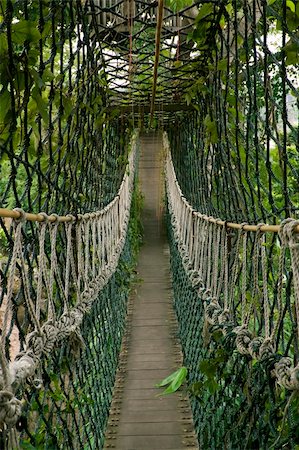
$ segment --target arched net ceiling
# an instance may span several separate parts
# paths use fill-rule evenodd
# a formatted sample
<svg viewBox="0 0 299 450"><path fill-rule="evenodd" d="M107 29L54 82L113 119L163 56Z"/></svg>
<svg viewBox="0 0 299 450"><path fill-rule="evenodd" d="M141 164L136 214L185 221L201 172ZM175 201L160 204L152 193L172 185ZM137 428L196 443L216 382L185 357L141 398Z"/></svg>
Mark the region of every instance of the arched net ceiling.
<svg viewBox="0 0 299 450"><path fill-rule="evenodd" d="M195 17L198 11L197 5L204 2L195 2L190 6L177 12L173 11L164 4L161 31L157 33L159 20L158 15L162 9L159 1L139 0L94 0L94 10L90 16L96 16L97 23L98 37L103 57L105 76L109 87L110 95L110 105L122 105L126 112L131 110L149 112L153 94L155 57L157 57L157 40L160 40L159 62L157 73L157 87L155 97L155 113L189 109L182 99L184 90L191 85L189 73L182 68L193 57L192 52L193 44L189 37L192 31Z"/></svg>

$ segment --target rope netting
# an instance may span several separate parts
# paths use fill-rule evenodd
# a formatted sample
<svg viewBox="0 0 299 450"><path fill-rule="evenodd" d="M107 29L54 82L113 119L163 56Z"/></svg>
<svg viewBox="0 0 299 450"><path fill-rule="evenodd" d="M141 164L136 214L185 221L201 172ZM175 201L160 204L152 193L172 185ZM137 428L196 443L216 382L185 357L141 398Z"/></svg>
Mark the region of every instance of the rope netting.
<svg viewBox="0 0 299 450"><path fill-rule="evenodd" d="M106 110L107 86L98 25L92 12L93 2L28 0L16 1L7 0L0 2L0 103L0 327L0 448L17 449L102 448L126 314L126 302L134 273L133 268L139 237L137 217L138 196L134 190L135 162L138 143L126 118Z"/></svg>
<svg viewBox="0 0 299 450"><path fill-rule="evenodd" d="M185 120L175 119L167 129L169 142L165 141L167 157L166 178L175 308L178 316L185 361L189 375L189 389L200 448L219 449L297 448L299 443L299 367L299 339L298 230L299 186L298 77L298 2L244 0L203 4L197 17L197 42L199 63L190 74L194 82L189 94L197 112L186 115Z"/></svg>
<svg viewBox="0 0 299 450"><path fill-rule="evenodd" d="M298 220L286 219L280 226L279 236L266 236L259 224L255 232L246 231L245 224L235 233L224 223L195 211L183 196L176 178L169 152L166 165L167 195L170 214L173 279L175 301L186 364L189 370L189 379L191 396L200 445L204 448L220 448L224 441L227 448L268 448L276 442L275 449L287 444L292 448L298 441L298 408L299 368L298 363L299 281Z"/></svg>
<svg viewBox="0 0 299 450"><path fill-rule="evenodd" d="M23 446L30 442L34 448L83 448L99 448L103 441L104 428L108 413L126 311L126 302L130 281L133 242L127 235L135 170L135 149L130 153L127 169L117 195L105 208L97 212L74 216L69 215L63 220L50 221L52 216L41 214L43 222L28 222L23 211L17 210L22 216L12 221L10 234L14 242L9 260L3 273L5 277L1 294L3 315L1 341L1 428L10 431L10 440L15 425L30 437L22 440ZM8 445L15 449L11 439ZM30 249L25 243L30 239ZM20 397L25 400L23 407Z"/></svg>
<svg viewBox="0 0 299 450"><path fill-rule="evenodd" d="M129 145L135 116L151 125L154 112L168 132L171 154L167 155L167 180L170 234L175 302L190 385L194 417L201 448L220 449L296 448L299 444L298 363L299 278L298 235L298 175L299 171L298 94L299 3L295 0L146 1L120 0L1 0L0 7L0 275L1 353L0 402L1 448L102 448L125 317L126 305L139 230L135 215L139 196L133 192L135 144ZM129 225L129 212L132 195L135 204Z"/></svg>

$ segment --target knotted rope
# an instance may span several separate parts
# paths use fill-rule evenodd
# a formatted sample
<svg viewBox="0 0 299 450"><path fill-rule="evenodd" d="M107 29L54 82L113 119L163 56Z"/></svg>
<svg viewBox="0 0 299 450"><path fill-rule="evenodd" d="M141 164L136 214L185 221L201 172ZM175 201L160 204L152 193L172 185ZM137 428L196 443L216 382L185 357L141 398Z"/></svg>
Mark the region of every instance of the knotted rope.
<svg viewBox="0 0 299 450"><path fill-rule="evenodd" d="M229 255L227 225L218 219L208 217L193 209L184 196L178 183L171 157L168 141L164 135L164 146L166 150L165 172L167 197L174 237L177 243L183 266L194 288L198 289L199 298L204 302L205 322L209 327L218 327L225 335L232 331L235 337L234 342L239 353L262 361L272 361L272 374L276 377L277 383L290 390L299 390L299 365L294 366L292 357L283 357L275 352L274 342L283 319L283 282L286 248L290 248L294 285L294 301L298 338L299 338L299 237L295 230L299 221L289 218L281 224L279 234L281 242L277 279L277 303L276 312L273 316L275 320L270 321L270 311L267 274L267 262L265 224L257 224L253 250L253 263L252 286L248 286L248 275L247 271L248 259L247 249L248 239L247 223L239 224L237 237L231 236L230 241L233 247ZM234 303L240 294L240 313L235 309ZM256 335L257 319L262 330L261 335ZM242 277L239 290L238 286L238 276ZM262 316L257 317L257 309L262 311ZM247 295L251 290L251 298L248 302ZM231 258L231 271L229 267L229 258Z"/></svg>
<svg viewBox="0 0 299 450"><path fill-rule="evenodd" d="M6 426L9 430L15 425L21 413L22 402L14 396L20 385L35 375L42 359L50 357L51 353L66 340L75 340L77 352L84 343L80 333L80 328L84 315L89 312L94 302L117 268L119 259L126 240L135 173L136 145L134 141L122 182L117 195L103 210L74 217L69 215L70 220L65 223L49 221L47 215L43 213L44 221L35 225L39 241L39 253L36 266L37 278L35 299L30 291L29 274L25 263L22 239L22 230L26 225L25 214L21 211L21 218L13 221L14 237L14 246L10 263L6 297L7 306L5 311L0 346L0 427ZM13 286L18 264L21 268L21 278L25 295L26 307L32 324L26 337L25 350L19 353L13 362L9 362L5 352L6 341L9 335L9 327L13 306ZM58 235L65 231L66 247L62 249ZM46 256L45 246L50 246L50 258ZM57 303L58 296L63 302Z"/></svg>

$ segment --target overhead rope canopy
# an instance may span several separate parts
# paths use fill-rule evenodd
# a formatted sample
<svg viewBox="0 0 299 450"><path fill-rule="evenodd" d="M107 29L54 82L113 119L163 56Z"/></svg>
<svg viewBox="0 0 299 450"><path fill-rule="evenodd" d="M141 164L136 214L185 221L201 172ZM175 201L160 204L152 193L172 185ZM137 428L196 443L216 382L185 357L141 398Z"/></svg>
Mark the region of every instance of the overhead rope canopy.
<svg viewBox="0 0 299 450"><path fill-rule="evenodd" d="M140 143L138 131L153 128L164 132L166 211L173 285L173 302L178 320L186 385L192 408L194 425L201 449L297 448L299 444L299 119L299 4L297 0L222 0L218 1L164 0L2 0L0 8L0 448L103 449L126 317L128 296L135 276L135 264L141 237L139 214L142 202L136 178Z"/></svg>

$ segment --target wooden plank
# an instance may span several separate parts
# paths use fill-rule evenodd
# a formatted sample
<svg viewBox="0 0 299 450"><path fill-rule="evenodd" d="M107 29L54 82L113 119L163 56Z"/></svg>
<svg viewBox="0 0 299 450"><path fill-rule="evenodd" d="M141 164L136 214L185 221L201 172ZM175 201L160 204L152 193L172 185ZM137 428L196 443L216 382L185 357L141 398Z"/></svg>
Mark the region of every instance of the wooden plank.
<svg viewBox="0 0 299 450"><path fill-rule="evenodd" d="M174 312L172 306L169 270L169 256L162 216L159 212L161 201L161 160L160 156L161 138L153 140L147 136L142 143L143 150L140 161L140 174L141 184L145 197L145 206L143 214L144 236L145 243L141 249L138 267L138 275L143 281L137 286L135 294L130 303L129 331L126 340L126 347L121 356L120 363L121 371L115 394L116 415L111 417L113 427L107 429L105 449L112 446L117 450L153 450L197 448L193 432L190 407L187 399L179 392L169 396L160 396L162 390L154 386L181 365L181 351L177 343ZM148 164L142 163L145 156Z"/></svg>

